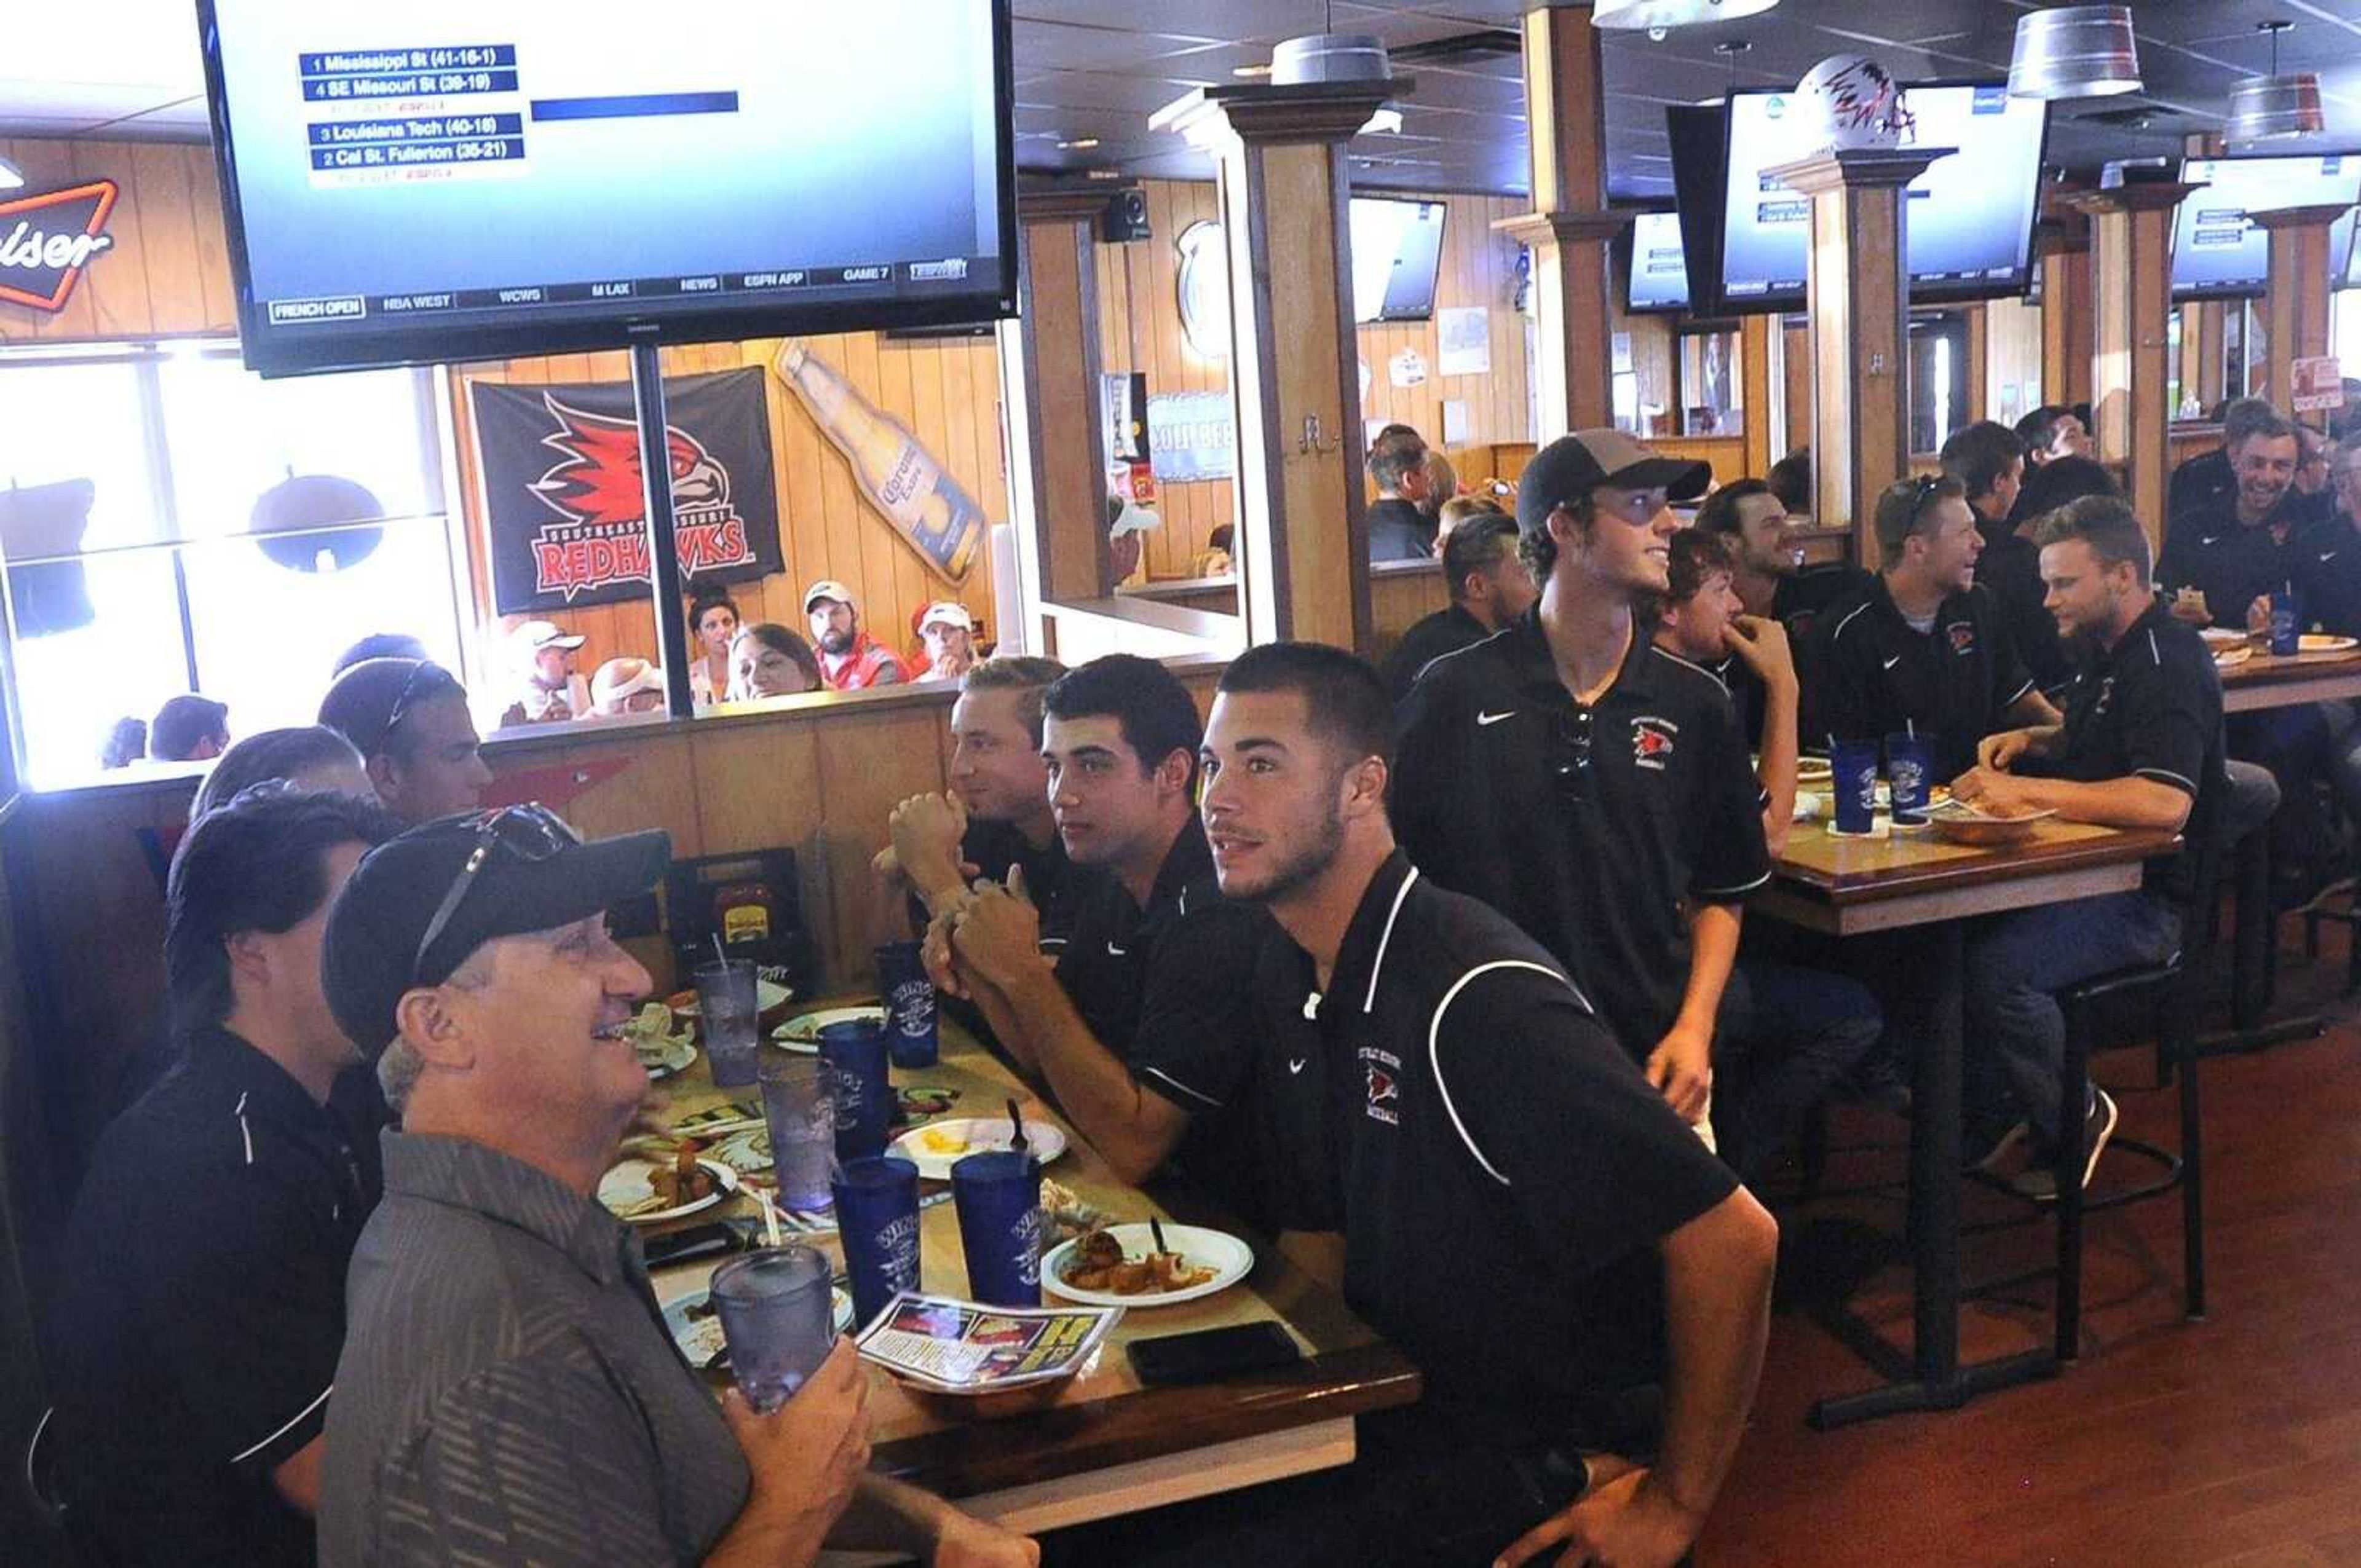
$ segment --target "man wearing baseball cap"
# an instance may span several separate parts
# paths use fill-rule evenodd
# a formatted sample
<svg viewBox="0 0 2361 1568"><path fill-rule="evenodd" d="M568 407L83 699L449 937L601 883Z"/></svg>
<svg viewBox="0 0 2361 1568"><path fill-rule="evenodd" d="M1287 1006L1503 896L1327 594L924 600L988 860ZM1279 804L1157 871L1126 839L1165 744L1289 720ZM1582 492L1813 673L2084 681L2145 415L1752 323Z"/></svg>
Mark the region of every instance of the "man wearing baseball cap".
<svg viewBox="0 0 2361 1568"><path fill-rule="evenodd" d="M906 682L907 674L899 657L861 628L857 604L851 590L841 582L825 578L813 584L804 595L804 605L824 681L832 690L848 691Z"/></svg>
<svg viewBox="0 0 2361 1568"><path fill-rule="evenodd" d="M492 775L480 757L480 743L463 685L445 668L427 660L388 657L363 660L340 674L321 704L317 722L345 737L362 756L369 781L385 806L406 826L475 808Z"/></svg>
<svg viewBox="0 0 2361 1568"><path fill-rule="evenodd" d="M1598 1003L1600 1014L1678 1113L1698 1124L1708 1111L1713 1022L1738 945L1741 900L1769 877L1757 783L1728 693L1709 673L1653 644L1634 616L1634 596L1667 592L1669 542L1679 526L1666 501L1697 497L1711 480L1707 464L1660 456L1618 430L1588 430L1553 441L1524 469L1517 499L1521 553L1542 593L1536 605L1502 634L1433 663L1404 701L1391 796L1397 834L1414 862L1441 884L1487 900L1549 949Z"/></svg>
<svg viewBox="0 0 2361 1568"><path fill-rule="evenodd" d="M511 651L523 683L520 696L501 716L500 726L566 721L592 714L592 701L588 684L576 669L575 655L587 641L582 635L567 633L555 622L532 619L519 625L510 635Z"/></svg>
<svg viewBox="0 0 2361 1568"><path fill-rule="evenodd" d="M606 910L653 885L670 857L660 830L585 843L544 807L527 806L426 824L364 857L330 917L322 957L324 991L338 1023L375 1069L401 1125L383 1136L385 1196L356 1244L346 1292L346 1332L330 1409L319 1540L323 1564L450 1562L570 1563L809 1560L822 1544L932 1556L965 1545L973 1563L1030 1563L1032 1546L901 1485L866 1475L865 1373L844 1343L785 1406L759 1416L732 1390L718 1406L663 1329L636 1235L598 1203L594 1193L647 1086L625 1027L651 977L607 932Z"/></svg>
<svg viewBox="0 0 2361 1568"><path fill-rule="evenodd" d="M928 663L918 678L922 681L960 679L977 663L972 644L973 618L962 603L945 600L929 604L920 617L918 628Z"/></svg>

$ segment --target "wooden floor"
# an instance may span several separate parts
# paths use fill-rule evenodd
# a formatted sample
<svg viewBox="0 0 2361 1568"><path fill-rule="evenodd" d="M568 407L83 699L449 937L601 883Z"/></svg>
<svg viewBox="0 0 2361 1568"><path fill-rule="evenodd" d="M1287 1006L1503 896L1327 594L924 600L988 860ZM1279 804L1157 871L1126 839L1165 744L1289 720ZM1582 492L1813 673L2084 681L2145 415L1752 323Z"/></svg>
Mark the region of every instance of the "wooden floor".
<svg viewBox="0 0 2361 1568"><path fill-rule="evenodd" d="M1817 1396L1867 1387L1874 1378L1822 1328L1809 1299L1859 1279L1852 1302L1893 1338L1907 1342L1907 1276L1882 1262L1875 1236L1900 1226L1900 1190L1784 1209L1783 1286L1763 1387L1736 1471L1696 1556L1700 1568L1870 1565L2361 1565L2361 1011L2334 996L2345 965L2340 943L2315 966L2289 959L2281 1006L2310 997L2329 1006L2326 1036L2204 1063L2210 1321L2191 1325L2181 1318L2177 1198L2092 1217L2084 1356L2055 1381L1992 1395L1956 1413L1894 1418L1826 1434L1808 1430L1804 1416ZM2120 1095L2124 1132L2171 1147L2178 1140L2174 1098L2151 1088L2152 1057L2134 1049L2101 1056L2094 1072ZM1971 1309L1962 1326L1962 1354L1975 1359L2030 1346L2048 1332L2048 1283ZM1828 1186L1872 1184L1899 1178L1902 1124L1866 1113L1839 1122L1836 1143L1889 1145L1839 1156ZM1974 1235L1964 1247L1963 1277L1998 1278L2035 1261L2050 1242L2048 1226ZM1971 1188L1967 1221L2007 1219L2015 1207Z"/></svg>

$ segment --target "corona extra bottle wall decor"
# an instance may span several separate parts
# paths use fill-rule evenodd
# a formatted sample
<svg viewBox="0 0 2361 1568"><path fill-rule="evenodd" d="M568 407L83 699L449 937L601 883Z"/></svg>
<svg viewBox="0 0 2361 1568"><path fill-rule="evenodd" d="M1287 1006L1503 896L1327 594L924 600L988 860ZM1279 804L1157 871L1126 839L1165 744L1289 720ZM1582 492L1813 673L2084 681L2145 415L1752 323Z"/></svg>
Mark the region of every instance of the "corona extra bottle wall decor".
<svg viewBox="0 0 2361 1568"><path fill-rule="evenodd" d="M777 374L796 393L820 429L847 458L860 488L936 570L953 582L965 580L984 532L983 511L919 443L908 427L865 400L834 367L815 356L802 339L784 342L774 363Z"/></svg>

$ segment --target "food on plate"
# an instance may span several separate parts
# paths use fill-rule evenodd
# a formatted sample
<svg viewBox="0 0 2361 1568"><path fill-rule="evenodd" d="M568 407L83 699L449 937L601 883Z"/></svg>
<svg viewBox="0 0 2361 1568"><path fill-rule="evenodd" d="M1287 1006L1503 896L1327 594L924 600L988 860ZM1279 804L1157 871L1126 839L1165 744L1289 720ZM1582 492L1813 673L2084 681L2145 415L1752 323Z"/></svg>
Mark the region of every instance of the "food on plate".
<svg viewBox="0 0 2361 1568"><path fill-rule="evenodd" d="M1125 1296L1159 1293L1189 1288L1210 1282L1217 1271L1210 1266L1190 1266L1184 1255L1173 1252L1151 1252L1137 1259L1129 1258L1121 1243L1104 1229L1093 1229L1082 1237L1060 1271L1064 1282L1076 1288Z"/></svg>
<svg viewBox="0 0 2361 1568"><path fill-rule="evenodd" d="M961 1155L971 1148L970 1139L960 1125L938 1128L926 1128L919 1133L917 1141L928 1153L945 1156Z"/></svg>
<svg viewBox="0 0 2361 1568"><path fill-rule="evenodd" d="M1095 1229L1103 1223L1104 1215L1070 1189L1046 1176L1040 1182L1039 1193L1041 1209L1060 1229L1078 1235Z"/></svg>
<svg viewBox="0 0 2361 1568"><path fill-rule="evenodd" d="M688 1044L691 1036L686 1031L676 1034L673 1030L674 1013L665 1003L651 1002L642 1005L637 1014L626 1025L626 1031L642 1065L651 1069L669 1065L680 1047Z"/></svg>
<svg viewBox="0 0 2361 1568"><path fill-rule="evenodd" d="M650 1212L683 1206L708 1197L714 1191L715 1177L697 1163L702 1146L691 1139L679 1145L669 1166L658 1166L650 1171L649 1180L654 1202L634 1206L631 1212Z"/></svg>

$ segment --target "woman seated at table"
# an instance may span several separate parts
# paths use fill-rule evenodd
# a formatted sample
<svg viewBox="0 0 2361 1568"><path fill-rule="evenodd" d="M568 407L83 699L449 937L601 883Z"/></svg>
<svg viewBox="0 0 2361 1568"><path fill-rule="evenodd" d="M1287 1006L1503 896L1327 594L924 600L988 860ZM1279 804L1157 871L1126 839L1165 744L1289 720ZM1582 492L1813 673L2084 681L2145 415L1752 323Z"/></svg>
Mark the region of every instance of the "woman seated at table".
<svg viewBox="0 0 2361 1568"><path fill-rule="evenodd" d="M731 676L727 700L741 701L792 696L821 689L821 679L816 656L807 642L792 630L776 623L765 622L746 626L738 632L730 646Z"/></svg>

